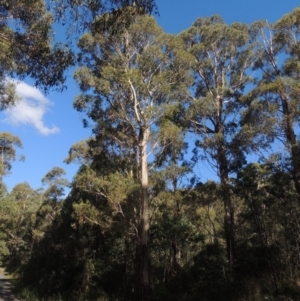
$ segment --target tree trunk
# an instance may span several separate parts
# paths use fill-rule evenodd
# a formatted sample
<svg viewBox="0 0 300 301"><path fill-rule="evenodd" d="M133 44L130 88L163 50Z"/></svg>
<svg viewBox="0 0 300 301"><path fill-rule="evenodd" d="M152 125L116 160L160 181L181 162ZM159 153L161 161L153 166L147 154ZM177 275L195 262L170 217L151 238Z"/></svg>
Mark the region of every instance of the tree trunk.
<svg viewBox="0 0 300 301"><path fill-rule="evenodd" d="M235 246L235 234L234 209L232 205L231 198L230 188L229 183L229 170L227 157L226 152L226 147L224 137L224 125L222 115L223 100L220 96L215 102L218 106L216 112L216 117L217 121L215 127L215 134L217 137L217 155L218 169L221 185L221 190L224 207L225 214L224 215L224 228L226 244L226 248L227 256L230 272L233 273L234 271L234 262L235 258L234 254Z"/></svg>
<svg viewBox="0 0 300 301"><path fill-rule="evenodd" d="M218 149L218 158L219 170L221 185L221 190L225 213L224 218L224 229L225 235L227 256L230 270L232 273L234 270L234 252L235 240L234 217L234 209L232 205L230 192L229 181L229 176L228 165L226 156L224 143L220 142Z"/></svg>
<svg viewBox="0 0 300 301"><path fill-rule="evenodd" d="M147 128L141 131L139 147L140 152L141 184L141 215L139 231L139 242L137 247L137 251L136 258L137 256L136 287L136 296L138 301L150 300L151 296L151 292L152 286L150 274L150 264L149 241L149 229L150 225L149 216L149 209L148 186L148 172L147 149L147 143L149 138L150 130Z"/></svg>

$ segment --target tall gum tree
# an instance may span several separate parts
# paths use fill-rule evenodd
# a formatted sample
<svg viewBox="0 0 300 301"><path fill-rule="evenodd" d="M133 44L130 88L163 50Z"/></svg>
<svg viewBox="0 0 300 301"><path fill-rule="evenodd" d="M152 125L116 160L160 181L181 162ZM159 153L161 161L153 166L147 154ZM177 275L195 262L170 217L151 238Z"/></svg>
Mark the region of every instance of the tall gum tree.
<svg viewBox="0 0 300 301"><path fill-rule="evenodd" d="M225 210L224 225L227 252L230 270L233 271L234 263L235 225L234 208L232 202L229 176L234 169L244 163L245 138L241 136L241 128L239 124L241 110L243 106L240 100L245 88L253 81L248 71L253 61L252 45L249 41L249 29L245 24L237 23L227 26L218 14L208 18L199 18L191 28L180 34L185 43L187 51L192 55L192 71L194 75L194 85L192 89L189 103L185 115L189 130L194 133L200 138L196 143L195 153L197 158L201 149L200 156L212 164L220 179L222 190L222 196Z"/></svg>
<svg viewBox="0 0 300 301"><path fill-rule="evenodd" d="M300 201L300 162L299 157L300 151L297 136L297 128L299 121L299 93L300 89L299 82L299 39L300 17L300 9L298 8L283 17L273 25L266 22L257 22L252 25L252 31L256 41L256 55L255 70L261 75L255 88L247 95L250 104L249 109L245 115L245 119L254 129L255 135L271 143L275 140L282 142L289 156L292 178ZM260 122L266 125L258 130Z"/></svg>
<svg viewBox="0 0 300 301"><path fill-rule="evenodd" d="M140 210L138 240L136 258L137 264L135 293L137 300L149 300L151 293L151 281L149 243L150 212L148 187L149 189L149 159L164 150L164 139L160 139L161 134L159 123L167 114L172 114L186 93L188 77L189 56L183 50L180 40L165 34L151 16L137 17L132 24L113 34L103 31L103 22L108 22L104 16L95 19L91 33L83 35L78 44L81 50L79 57L82 66L75 72L75 78L80 86L82 93L75 101L75 108L81 111L86 111L89 118L95 122L94 133L96 137L115 141L118 149L134 158L135 170L135 176L138 180L141 188L140 199ZM164 128L164 137L166 134L166 128Z"/></svg>

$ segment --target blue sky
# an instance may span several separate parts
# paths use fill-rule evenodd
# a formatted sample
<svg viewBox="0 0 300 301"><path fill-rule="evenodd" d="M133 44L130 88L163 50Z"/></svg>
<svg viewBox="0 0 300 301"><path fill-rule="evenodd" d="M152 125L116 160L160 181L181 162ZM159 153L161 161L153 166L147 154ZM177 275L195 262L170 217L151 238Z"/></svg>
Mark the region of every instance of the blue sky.
<svg viewBox="0 0 300 301"><path fill-rule="evenodd" d="M74 70L69 70L67 83L68 89L62 93L50 92L47 96L30 86L31 80L19 84L17 89L22 99L17 107L0 113L0 123L1 131L6 131L21 138L24 147L17 154L26 156L25 162L14 162L10 175L3 179L10 191L17 184L27 181L35 190L41 187L41 179L53 166L60 166L66 170L67 178L71 181L78 168L76 164L67 165L62 162L67 156L71 145L90 136L91 129L84 129L82 125L82 116L73 109L73 101L75 96L80 93L72 77ZM166 32L176 34L188 28L199 17L208 17L215 13L222 16L226 23L241 22L248 23L265 18L271 23L276 21L285 14L290 12L300 4L295 0L254 0L250 1L236 0L157 0L160 15L156 17L158 22ZM213 173L203 167L202 181L214 178Z"/></svg>

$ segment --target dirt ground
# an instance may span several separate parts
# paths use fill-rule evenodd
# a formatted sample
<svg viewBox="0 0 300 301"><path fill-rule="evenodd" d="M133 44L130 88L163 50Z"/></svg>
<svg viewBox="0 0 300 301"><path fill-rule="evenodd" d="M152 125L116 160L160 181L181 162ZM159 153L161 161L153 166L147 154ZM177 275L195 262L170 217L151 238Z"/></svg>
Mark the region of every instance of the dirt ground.
<svg viewBox="0 0 300 301"><path fill-rule="evenodd" d="M0 301L22 301L19 299L15 298L11 292L11 282L6 275L3 269L0 269Z"/></svg>

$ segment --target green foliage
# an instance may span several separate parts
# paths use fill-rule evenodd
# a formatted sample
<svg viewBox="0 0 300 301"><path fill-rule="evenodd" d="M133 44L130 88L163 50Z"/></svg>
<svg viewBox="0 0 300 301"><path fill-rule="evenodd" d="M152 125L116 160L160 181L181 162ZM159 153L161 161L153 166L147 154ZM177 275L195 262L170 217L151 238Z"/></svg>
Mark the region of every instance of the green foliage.
<svg viewBox="0 0 300 301"><path fill-rule="evenodd" d="M83 0L79 1L75 0L54 0L52 3L57 19L62 22L63 25L67 24L69 26L68 31L72 33L82 33L85 29L90 27L95 18L102 16L102 21L103 19L101 30L104 31L109 31L112 33L116 33L130 25L132 21L137 16L146 14L157 13L157 8L155 0L111 0L107 1L103 0Z"/></svg>
<svg viewBox="0 0 300 301"><path fill-rule="evenodd" d="M48 188L45 193L45 196L55 202L59 201L59 198L63 196L64 194L64 187L68 187L70 185L69 181L61 177L67 173L61 168L59 167L54 167L42 178L42 182L44 185L48 185Z"/></svg>
<svg viewBox="0 0 300 301"><path fill-rule="evenodd" d="M36 213L41 203L41 197L37 192L32 190L28 183L22 183L15 186L10 194L6 194L1 200L0 204L1 212L0 220L1 218L0 239L2 248L1 260L13 270L18 269L22 264L26 263L30 255L31 249L34 239L33 232L36 219Z"/></svg>
<svg viewBox="0 0 300 301"><path fill-rule="evenodd" d="M11 135L11 134L6 132L2 132L0 135L0 176L2 180L2 177L8 174L11 168L11 161L14 161L16 158L16 151L15 147L22 147L22 143L19 137Z"/></svg>
<svg viewBox="0 0 300 301"><path fill-rule="evenodd" d="M299 186L300 181L298 127L299 8L285 16L274 25L259 21L250 26L240 23L226 24L218 15L198 19L191 28L176 37L164 33L150 16L139 16L142 11L131 2L116 2L112 5L128 4L124 10L116 10L94 18L90 29L79 40L79 67L74 75L82 91L73 104L76 109L87 114L83 125L92 124L93 137L72 146L66 163L79 162L80 168L72 182L70 195L64 200L64 187L70 184L64 179L64 170L56 167L49 171L41 181L48 186L43 193L34 191L25 183L17 185L10 194L2 182L0 189L0 260L13 269L18 269L19 275L18 289L25 300L129 300L216 301L299 300L300 292ZM20 145L19 139L3 133L2 161L10 163L15 157L15 147ZM221 182L196 182L201 169L200 159L206 159L216 170ZM87 11L94 7L97 14L103 7L92 1L59 1L61 5L66 4L83 12L79 4L86 4ZM189 158L187 139L189 131L197 140L193 159ZM260 162L246 163L246 155L261 154ZM278 141L283 142L286 151L275 153ZM149 291L139 285L146 273ZM257 71L255 80L251 75L253 67ZM47 22L40 30L47 34Z"/></svg>
<svg viewBox="0 0 300 301"><path fill-rule="evenodd" d="M216 15L209 18L201 18L196 21L191 28L185 31L180 35L191 55L193 61L192 68L194 75L194 88L195 94L190 97L191 101L185 115L191 130L202 137L195 144L204 153L201 157L219 168L218 172L222 182L226 179L224 175L244 163L243 152L255 141L247 140L239 123L239 119L243 111L243 105L240 100L246 87L250 86L253 80L248 74L254 60L253 46L250 40L249 29L245 24L235 23L230 26L224 23L220 16ZM224 149L225 154L221 154L221 148Z"/></svg>
<svg viewBox="0 0 300 301"><path fill-rule="evenodd" d="M12 96L11 85L5 82L5 77L9 75L12 76L30 76L36 80L36 84L42 85L46 89L53 86L63 85L65 79L64 74L65 69L72 65L74 61L72 52L66 45L58 44L52 45L52 29L53 17L47 9L46 4L44 0L8 1L0 1L0 13L1 19L0 32L1 40L0 42L2 51L0 57L1 70L0 74L1 92L6 93L1 95L1 108L4 109L15 100Z"/></svg>

